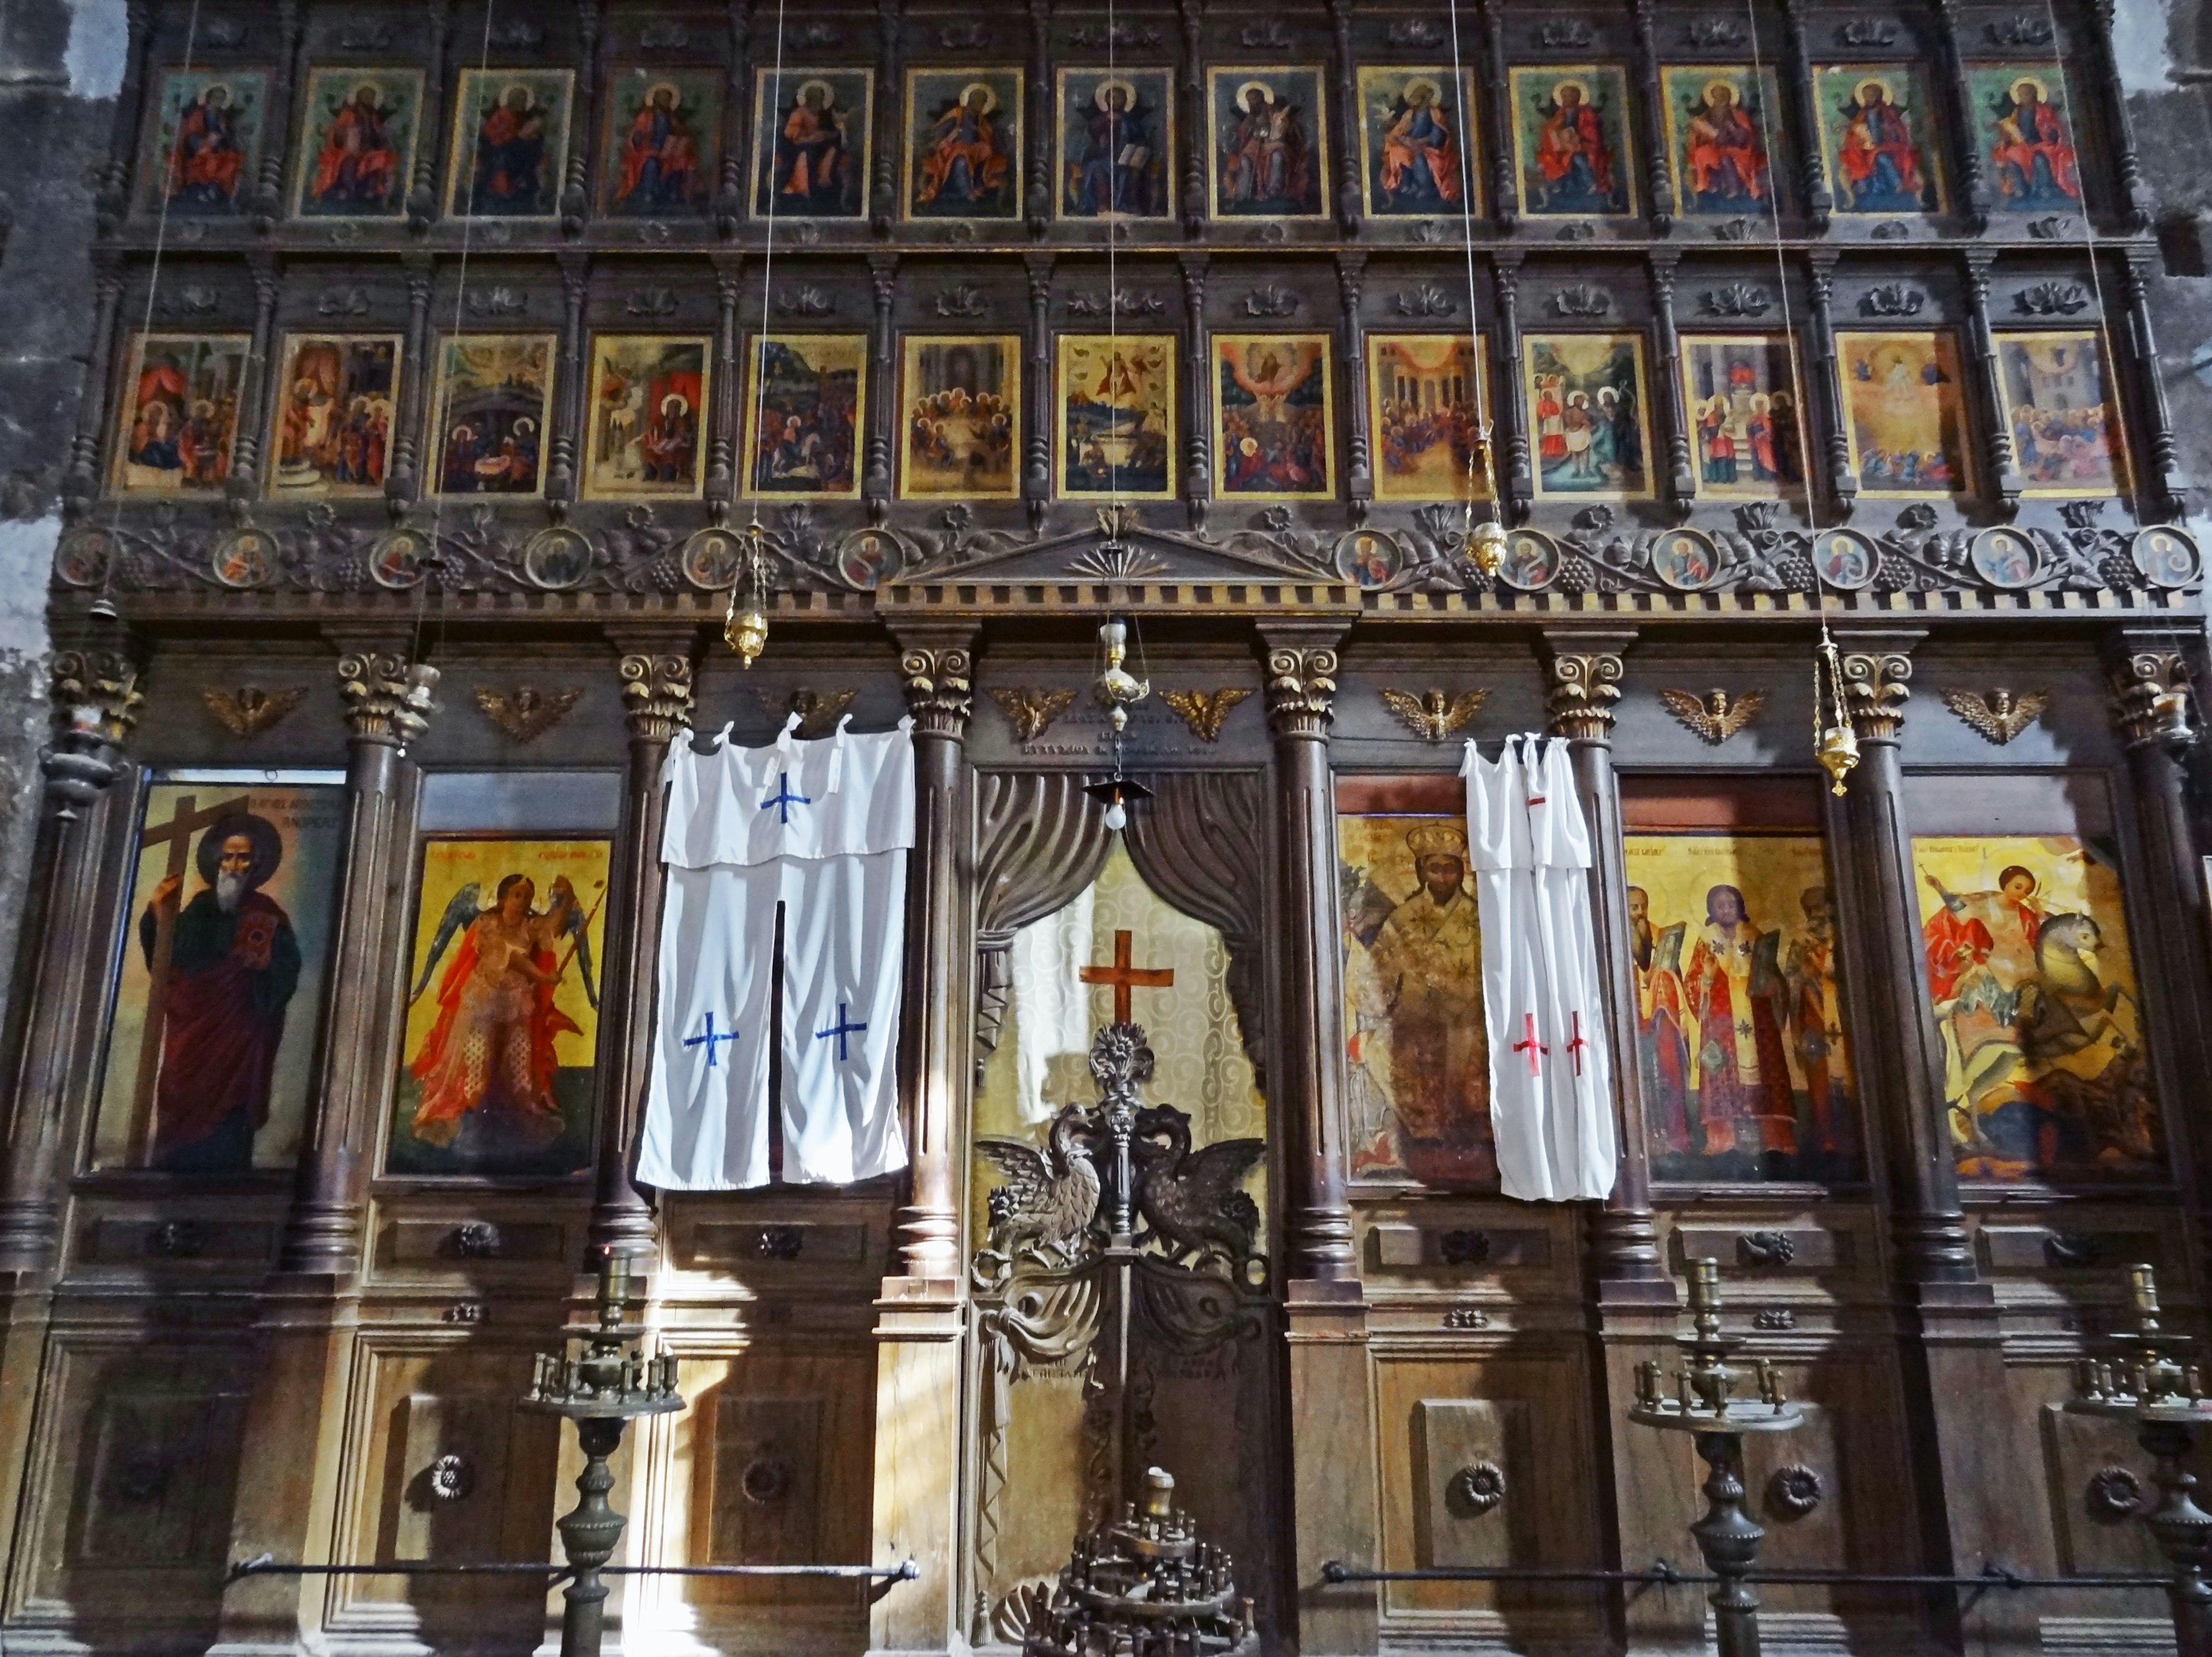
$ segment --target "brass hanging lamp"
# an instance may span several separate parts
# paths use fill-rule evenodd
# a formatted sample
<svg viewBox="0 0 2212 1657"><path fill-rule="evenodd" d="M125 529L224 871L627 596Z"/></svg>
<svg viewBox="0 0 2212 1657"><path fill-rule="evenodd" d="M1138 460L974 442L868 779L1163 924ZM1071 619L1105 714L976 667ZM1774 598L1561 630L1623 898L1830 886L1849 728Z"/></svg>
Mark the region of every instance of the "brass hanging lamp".
<svg viewBox="0 0 2212 1657"><path fill-rule="evenodd" d="M768 639L769 624L766 610L769 591L764 533L756 515L745 532L736 577L732 585L724 631L725 641L748 669L761 654Z"/></svg>
<svg viewBox="0 0 2212 1657"><path fill-rule="evenodd" d="M1860 761L1858 740L1849 716L1839 654L1824 624L1814 663L1814 757L1831 780L1832 795L1840 797L1846 794L1845 779Z"/></svg>

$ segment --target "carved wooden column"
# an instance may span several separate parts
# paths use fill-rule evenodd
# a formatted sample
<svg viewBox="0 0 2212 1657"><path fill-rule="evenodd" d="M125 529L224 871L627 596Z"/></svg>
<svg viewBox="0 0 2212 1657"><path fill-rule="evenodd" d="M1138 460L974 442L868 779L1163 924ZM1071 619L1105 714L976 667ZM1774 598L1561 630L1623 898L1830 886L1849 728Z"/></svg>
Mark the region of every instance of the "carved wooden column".
<svg viewBox="0 0 2212 1657"><path fill-rule="evenodd" d="M1213 372L1205 304L1210 259L1204 253L1188 253L1178 257L1186 307L1184 389L1184 456L1182 489L1188 523L1193 529L1203 529L1209 502L1212 410L1211 387ZM1109 295L1109 305L1118 305L1118 295Z"/></svg>
<svg viewBox="0 0 2212 1657"><path fill-rule="evenodd" d="M342 1276L357 1270L369 1164L385 1100L376 1050L381 1031L376 997L364 989L384 982L380 968L400 918L388 892L401 752L427 729L436 670L408 661L404 641L338 638L337 686L348 725L347 823L342 862L343 874L320 1020L323 1039L320 1072L300 1159L280 1260L285 1272Z"/></svg>
<svg viewBox="0 0 2212 1657"><path fill-rule="evenodd" d="M1505 455L1504 479L1505 502L1500 504L1510 522L1524 519L1532 502L1534 489L1523 380L1521 369L1522 344L1516 290L1523 257L1517 251L1498 253L1492 260L1496 289L1496 318L1492 352L1499 394L1495 399L1496 425L1501 428Z"/></svg>
<svg viewBox="0 0 2212 1657"><path fill-rule="evenodd" d="M872 1557L915 1560L919 1578L893 1587L872 1609L870 1649L877 1653L963 1651L968 1617L960 1602L958 1493L964 1285L958 1203L963 1184L957 1158L969 1088L973 958L972 802L964 744L972 710L972 624L898 628L896 636L916 751L916 843L908 862L906 959L898 1061L909 1161L907 1201L895 1217L901 1274L884 1278L878 1301Z"/></svg>
<svg viewBox="0 0 2212 1657"><path fill-rule="evenodd" d="M2002 371L1988 307L1989 281L1995 253L1976 248L1965 253L1964 260L1971 339L1976 356L1976 377L1985 436L1984 464L1996 505L2008 518L2016 514L2024 482L2016 467L2014 452L2002 390Z"/></svg>
<svg viewBox="0 0 2212 1657"><path fill-rule="evenodd" d="M2145 1028L2163 1032L2164 1057L2177 1077L2198 1078L2212 1074L2212 1040L2203 1011L2207 974L2204 886L2187 795L2184 752L2167 747L2160 733L2160 699L2189 693L2191 665L2174 628L2115 630L2103 643L2114 717L2124 743L2139 863L2130 880L2157 899L2146 907L2153 920L2155 969L2138 972L2146 1002ZM2168 1106L2164 1118L2169 1136L2192 1136L2185 1153L2200 1173L2194 1185L2200 1215L2212 1211L2212 1185L2202 1175L2212 1164L2212 1127L2201 1111Z"/></svg>
<svg viewBox="0 0 2212 1657"><path fill-rule="evenodd" d="M1519 216L1518 183L1511 121L1506 99L1487 94L1478 99L1485 145L1491 161L1491 211L1500 231L1512 232ZM1505 49L1504 0L1482 0L1480 14L1483 31L1484 77L1480 84L1486 89L1508 86L1508 54ZM1455 28L1458 14L1452 13Z"/></svg>
<svg viewBox="0 0 2212 1657"><path fill-rule="evenodd" d="M1360 309L1366 261L1364 253L1342 250L1336 257L1339 285L1343 361L1348 383L1354 375L1363 387L1366 372L1365 331ZM1348 492L1356 521L1363 516L1373 493L1369 399L1363 394L1350 398L1347 477Z"/></svg>
<svg viewBox="0 0 2212 1657"><path fill-rule="evenodd" d="M262 1288L240 1463L257 1474L240 1480L231 1520L232 1556L314 1564L333 1563L338 1544L330 1521L345 1473L342 1437L359 1319L362 1223L378 1127L391 1095L381 992L398 981L403 907L398 896L406 860L396 845L401 750L426 728L435 671L408 661L404 638L333 637L349 734L347 822L330 975L323 1004L320 1069L306 1126L278 1269ZM314 1578L268 1578L242 1581L223 1597L220 1646L307 1646L321 1637L325 1600Z"/></svg>
<svg viewBox="0 0 2212 1657"><path fill-rule="evenodd" d="M125 70L117 96L108 155L102 168L96 201L97 228L102 235L111 233L126 215L140 147L140 131L147 64L151 41L152 6L149 0L127 0Z"/></svg>
<svg viewBox="0 0 2212 1657"><path fill-rule="evenodd" d="M0 1172L0 1275L40 1271L51 1260L61 1212L56 1179L59 1118L82 1064L78 1028L88 1006L97 1008L96 960L106 950L77 914L81 898L96 884L109 787L123 772L117 752L136 724L142 700L137 663L125 649L112 647L58 651L50 670L56 737L41 762L44 811L34 866L42 872L24 935L38 940L16 994L28 1011L15 1058L7 1119L4 1172Z"/></svg>
<svg viewBox="0 0 2212 1657"><path fill-rule="evenodd" d="M2139 232L2149 228L2155 208L2155 198L2143 177L2139 161L2130 106L2112 40L2115 0L2094 0L2094 53L2101 94L2100 108L2113 152L2113 165L2119 188L2118 216L2124 229Z"/></svg>
<svg viewBox="0 0 2212 1657"><path fill-rule="evenodd" d="M1887 1169L1879 1182L1888 1208L1900 1381L1911 1455L1922 1569L1938 1573L1978 1569L1982 1559L2008 1556L2009 1521L1987 1497L1990 1468L2012 1453L2002 1415L1987 1404L2007 1387L1997 1308L1990 1285L1980 1281L1963 1219L1944 1085L1945 1064L1923 966L1911 832L1905 815L1899 746L1919 631L1839 631L1844 702L1862 751L1839 809L1830 812L1832 857L1845 902L1839 907L1847 984L1867 999L1854 1023L1871 1036L1857 1062L1863 1100L1881 1115L1870 1130ZM1937 1620L1952 1616L1946 1600Z"/></svg>
<svg viewBox="0 0 2212 1657"><path fill-rule="evenodd" d="M1352 0L1328 0L1334 43L1334 96L1337 111L1335 142L1338 154L1337 216L1341 233L1348 239L1358 235L1364 202L1360 139L1363 114L1357 91L1352 33Z"/></svg>
<svg viewBox="0 0 2212 1657"><path fill-rule="evenodd" d="M862 490L871 522L881 523L889 508L892 488L891 432L898 429L903 442L903 423L895 410L893 302L896 295L898 261L896 253L872 254L869 261L874 300L872 339L869 375L869 415L865 438L865 463Z"/></svg>
<svg viewBox="0 0 2212 1657"><path fill-rule="evenodd" d="M2143 440L2128 462L2132 466L2145 466L2148 449L2148 475L2140 480L2156 515L2177 517L2185 510L2188 481L2181 467L2150 314L2150 289L2155 278L2154 251L2147 248L2128 250L2122 267L2128 313L2128 337Z"/></svg>
<svg viewBox="0 0 2212 1657"><path fill-rule="evenodd" d="M1809 227L1815 234L1826 232L1833 212L1833 198L1827 176L1808 33L1807 12L1811 0L1785 0L1790 135L1799 159L1802 195Z"/></svg>
<svg viewBox="0 0 2212 1657"><path fill-rule="evenodd" d="M1696 497L1695 475L1691 462L1688 415L1684 404L1681 375L1674 369L1679 356L1679 338L1674 308L1679 255L1671 250L1654 251L1646 256L1652 287L1652 309L1657 363L1662 366L1662 394L1659 400L1662 434L1668 457L1668 494L1680 514L1686 515Z"/></svg>
<svg viewBox="0 0 2212 1657"><path fill-rule="evenodd" d="M291 131L293 99L306 76L307 60L304 47L304 21L300 0L279 0L276 21L279 44L261 118L263 132L280 134ZM249 192L257 228L265 234L283 214L282 183L286 147L282 143L264 143L257 183Z"/></svg>
<svg viewBox="0 0 2212 1657"><path fill-rule="evenodd" d="M95 247L92 257L95 277L95 314L63 493L68 515L75 520L88 511L100 493L100 460L108 405L111 363L116 344L118 308L125 278L119 256L106 247Z"/></svg>
<svg viewBox="0 0 2212 1657"><path fill-rule="evenodd" d="M871 228L878 235L888 235L897 216L901 180L898 169L905 165L903 149L903 35L901 21L901 0L878 0L880 82L884 93L877 100L875 116L875 149L870 210Z"/></svg>
<svg viewBox="0 0 2212 1657"><path fill-rule="evenodd" d="M399 394L401 414L398 428L393 434L393 458L386 488L387 508L395 516L422 496L418 442L433 373L430 355L434 346L428 318L434 284L434 262L429 253L410 250L404 256L409 303Z"/></svg>
<svg viewBox="0 0 2212 1657"><path fill-rule="evenodd" d="M1940 55L1950 105L1950 120L1944 124L1954 137L1946 156L1957 185L1957 203L1966 229L1978 235L1985 228L1992 205L1962 46L1962 35L1971 27L1960 0L1938 0Z"/></svg>
<svg viewBox="0 0 2212 1657"><path fill-rule="evenodd" d="M1858 489L1850 460L1845 411L1832 316L1833 279L1838 256L1824 251L1809 256L1812 314L1809 370L1822 415L1821 442L1829 502L1843 517L1850 516ZM1808 488L1815 487L1808 469Z"/></svg>
<svg viewBox="0 0 2212 1657"><path fill-rule="evenodd" d="M130 808L130 789L111 788L125 771L116 753L135 723L140 700L137 663L125 650L110 646L59 649L51 667L55 737L41 763L44 795L15 989L23 1008L8 1087L4 1170L0 1168L0 1496L14 1513L26 1510L23 1485L34 1426L42 1417L40 1377L45 1365L52 1302L52 1267L70 1169L58 1166L62 1146L76 1141L84 1116L96 1108L91 1067L83 1061L95 1040L108 941L82 923L77 906L94 885L106 847L114 844L113 816Z"/></svg>
<svg viewBox="0 0 2212 1657"><path fill-rule="evenodd" d="M453 28L452 0L427 0L425 35L428 44L422 101L416 128L418 136L406 209L410 229L425 231L438 215L437 178L442 147L439 137L445 132Z"/></svg>
<svg viewBox="0 0 2212 1657"><path fill-rule="evenodd" d="M742 253L717 253L714 259L718 303L715 343L715 364L708 471L703 490L713 521L723 522L738 487L738 447L742 442L743 378L739 359L740 331L738 319L744 259Z"/></svg>
<svg viewBox="0 0 2212 1657"><path fill-rule="evenodd" d="M665 803L660 773L672 743L688 739L693 704L695 628L683 626L620 631L610 637L621 653L618 667L629 741L624 800L606 921L605 959L609 963L596 1063L600 1110L587 1269L602 1252L649 1252L655 1237L654 1216L631 1178L652 1061L657 950L665 889L659 850Z"/></svg>
<svg viewBox="0 0 2212 1657"><path fill-rule="evenodd" d="M1328 747L1342 620L1263 626L1264 675L1273 749L1279 846L1279 1076L1269 1100L1289 1147L1284 1159L1288 1264L1285 1310L1289 1358L1298 1649L1329 1654L1374 1651L1377 1638L1377 1597L1372 1587L1322 1585L1320 1569L1328 1559L1364 1560L1379 1556L1366 1307L1357 1270L1347 1183L1343 970L1334 795Z"/></svg>
<svg viewBox="0 0 2212 1657"><path fill-rule="evenodd" d="M1051 492L1053 342L1048 308L1053 289L1054 256L1048 253L1024 255L1030 308L1029 332L1030 368L1023 390L1025 430L1022 492L1032 530L1040 529Z"/></svg>
<svg viewBox="0 0 2212 1657"><path fill-rule="evenodd" d="M1635 42L1634 67L1640 96L1638 101L1638 140L1645 158L1648 216L1656 233L1664 235L1671 228L1675 211L1672 175L1668 161L1669 150L1666 125L1669 117L1661 90L1656 0L1634 0ZM1664 355L1662 362L1672 363L1672 355Z"/></svg>
<svg viewBox="0 0 2212 1657"><path fill-rule="evenodd" d="M1027 199L1025 204L1027 228L1033 237L1043 236L1058 206L1060 181L1054 176L1054 138L1058 131L1059 113L1054 102L1050 34L1051 10L1049 0L1029 0L1028 121L1026 130ZM1109 221L1108 235L1114 233Z"/></svg>
<svg viewBox="0 0 2212 1657"><path fill-rule="evenodd" d="M723 91L724 136L714 210L717 235L726 240L734 238L745 218L753 183L745 177L751 125L755 118L750 64L750 0L727 0L726 25L728 58Z"/></svg>
<svg viewBox="0 0 2212 1657"><path fill-rule="evenodd" d="M585 319L591 264L589 254L565 251L558 256L564 302L559 398L550 414L554 423L545 482L545 497L556 522L577 496L578 454L587 405Z"/></svg>
<svg viewBox="0 0 2212 1657"><path fill-rule="evenodd" d="M233 500L250 503L259 495L261 436L269 429L278 375L273 362L276 348L275 321L278 292L278 264L272 254L258 252L248 256L248 263L257 302L248 362L238 399L242 421L234 438L231 472L225 493Z"/></svg>
<svg viewBox="0 0 2212 1657"><path fill-rule="evenodd" d="M590 171L598 137L597 110L604 75L600 61L601 11L596 0L575 0L578 34L575 89L571 128L572 137L560 201L562 228L568 236L581 235L590 210Z"/></svg>
<svg viewBox="0 0 2212 1657"><path fill-rule="evenodd" d="M1183 227L1187 235L1194 237L1200 234L1208 214L1206 160L1212 127L1203 82L1203 27L1205 0L1177 0L1182 43L1181 57L1181 95L1183 102L1184 169L1182 189Z"/></svg>

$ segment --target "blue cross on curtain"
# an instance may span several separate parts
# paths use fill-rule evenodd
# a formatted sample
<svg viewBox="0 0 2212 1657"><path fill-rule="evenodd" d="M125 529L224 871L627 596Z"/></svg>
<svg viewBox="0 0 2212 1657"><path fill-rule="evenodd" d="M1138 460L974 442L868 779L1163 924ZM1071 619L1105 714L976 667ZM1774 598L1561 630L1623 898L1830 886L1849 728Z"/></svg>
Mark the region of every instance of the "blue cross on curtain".
<svg viewBox="0 0 2212 1657"><path fill-rule="evenodd" d="M708 1069L716 1068L716 1044L734 1042L739 1039L736 1031L716 1033L713 1014L710 1009L704 1014L704 1033L701 1035L688 1037L684 1039L684 1045L689 1048L705 1045Z"/></svg>
<svg viewBox="0 0 2212 1657"><path fill-rule="evenodd" d="M779 776L779 789L777 794L762 801L761 809L775 808L779 811L779 825L788 825L790 820L788 813L791 805L808 805L812 802L809 797L796 795L790 790L788 771Z"/></svg>
<svg viewBox="0 0 2212 1657"><path fill-rule="evenodd" d="M850 1033L863 1033L869 1027L866 1021L855 1022L850 1020L847 1003L842 1001L838 1004L838 1022L831 1027L816 1032L816 1039L836 1039L838 1044L837 1058L842 1064L849 1059L848 1038Z"/></svg>

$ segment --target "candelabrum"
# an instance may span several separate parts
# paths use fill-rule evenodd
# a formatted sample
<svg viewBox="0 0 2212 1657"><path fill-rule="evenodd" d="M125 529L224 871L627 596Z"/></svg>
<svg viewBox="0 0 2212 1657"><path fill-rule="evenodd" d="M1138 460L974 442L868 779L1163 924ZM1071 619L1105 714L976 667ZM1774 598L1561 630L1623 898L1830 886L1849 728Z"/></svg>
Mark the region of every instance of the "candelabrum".
<svg viewBox="0 0 2212 1657"><path fill-rule="evenodd" d="M2129 1267L2129 1302L2135 1325L2112 1337L2112 1356L2087 1358L2076 1368L2075 1397L2063 1406L2070 1413L2134 1422L2141 1447L2154 1459L2160 1501L2142 1515L2146 1526L2172 1569L2168 1590L2179 1657L2212 1657L2212 1580L2208 1580L2208 1553L2212 1553L2212 1515L2197 1503L2193 1494L2197 1480L2182 1467L2200 1426L2212 1421L2199 1370L2179 1361L2192 1342L2162 1330L2154 1270L2148 1264Z"/></svg>
<svg viewBox="0 0 2212 1657"><path fill-rule="evenodd" d="M1657 1361L1638 1366L1637 1402L1628 1413L1630 1421L1652 1428L1693 1434L1696 1450L1710 1471L1702 1488L1709 1507L1689 1528L1717 1586L1711 1596L1718 1657L1759 1657L1758 1597L1747 1581L1765 1531L1746 1511L1741 1441L1745 1435L1786 1432L1803 1425L1803 1414L1785 1398L1772 1364L1761 1359L1755 1367L1757 1398L1734 1395L1745 1374L1725 1362L1741 1340L1722 1335L1717 1262L1708 1258L1693 1263L1688 1288L1694 1332L1678 1340L1687 1362L1669 1393Z"/></svg>
<svg viewBox="0 0 2212 1657"><path fill-rule="evenodd" d="M685 1404L677 1387L677 1361L672 1354L648 1355L643 1349L647 1328L623 1320L633 1295L629 1255L609 1249L599 1256L595 1321L566 1328L561 1351L538 1354L532 1383L521 1402L523 1409L574 1419L586 1463L575 1482L580 1496L576 1508L557 1522L571 1575L566 1591L560 1657L599 1657L608 1587L600 1572L613 1555L625 1521L606 1500L615 1481L609 1464L631 1418L679 1411Z"/></svg>
<svg viewBox="0 0 2212 1657"><path fill-rule="evenodd" d="M1255 1657L1260 1647L1250 1601L1237 1592L1231 1555L1199 1539L1194 1521L1174 1505L1175 1479L1158 1466L1146 1470L1140 1500L1126 1505L1120 1521L1079 1537L1049 1605L1032 1624L1024 1639L1024 1657Z"/></svg>

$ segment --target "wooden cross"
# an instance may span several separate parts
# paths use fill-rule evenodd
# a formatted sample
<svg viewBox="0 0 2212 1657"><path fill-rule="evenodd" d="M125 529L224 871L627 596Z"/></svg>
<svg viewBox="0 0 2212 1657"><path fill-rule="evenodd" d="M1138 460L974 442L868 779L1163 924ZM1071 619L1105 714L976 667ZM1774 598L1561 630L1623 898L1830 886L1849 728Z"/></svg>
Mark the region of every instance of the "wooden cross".
<svg viewBox="0 0 2212 1657"><path fill-rule="evenodd" d="M155 1087L161 1063L175 920L180 910L180 890L155 909L155 934L149 966L149 982L126 1149L126 1161L132 1166L148 1166L155 1135ZM193 795L177 797L169 822L145 827L139 837L142 851L166 844L167 850L164 877L182 880L188 865L191 838L226 816L247 810L249 799L239 796L200 811Z"/></svg>
<svg viewBox="0 0 2212 1657"><path fill-rule="evenodd" d="M1132 1018L1132 991L1134 987L1169 987L1174 984L1174 970L1136 968L1132 965L1133 933L1127 930L1115 930L1114 959L1111 967L1086 966L1079 970L1082 983L1112 985L1115 997L1115 1022L1129 1023Z"/></svg>

